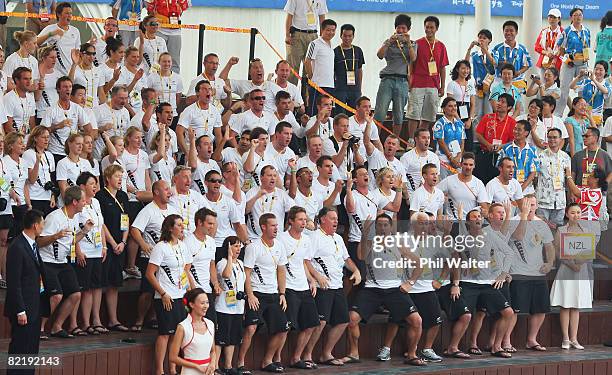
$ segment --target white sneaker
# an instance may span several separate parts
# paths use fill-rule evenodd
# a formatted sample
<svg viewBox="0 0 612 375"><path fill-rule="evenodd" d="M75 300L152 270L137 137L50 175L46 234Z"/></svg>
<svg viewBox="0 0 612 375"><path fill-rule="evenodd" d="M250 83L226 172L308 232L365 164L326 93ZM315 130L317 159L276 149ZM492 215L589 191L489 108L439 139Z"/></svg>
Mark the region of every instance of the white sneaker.
<svg viewBox="0 0 612 375"><path fill-rule="evenodd" d="M570 344L572 343L568 340L563 340L561 346L562 349L569 350L570 348Z"/></svg>
<svg viewBox="0 0 612 375"><path fill-rule="evenodd" d="M127 268L123 271L127 274L127 278L141 279L142 277L140 270L136 267L129 267L131 268Z"/></svg>
<svg viewBox="0 0 612 375"><path fill-rule="evenodd" d="M429 362L441 362L443 358L436 354L434 350L432 349L423 349L421 353L421 357L425 360Z"/></svg>
<svg viewBox="0 0 612 375"><path fill-rule="evenodd" d="M574 348L575 349L582 350L586 349L582 345L577 342L579 341L572 341L571 343L570 341L570 346Z"/></svg>
<svg viewBox="0 0 612 375"><path fill-rule="evenodd" d="M388 361L391 359L390 352L390 348L385 346L384 346L379 349L379 352L377 356L377 360L380 361Z"/></svg>

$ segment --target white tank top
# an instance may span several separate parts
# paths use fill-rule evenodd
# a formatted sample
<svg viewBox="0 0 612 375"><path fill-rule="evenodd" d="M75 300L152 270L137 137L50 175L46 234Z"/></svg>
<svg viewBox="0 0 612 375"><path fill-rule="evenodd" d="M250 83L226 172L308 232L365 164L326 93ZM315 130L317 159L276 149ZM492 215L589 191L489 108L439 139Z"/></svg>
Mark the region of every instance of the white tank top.
<svg viewBox="0 0 612 375"><path fill-rule="evenodd" d="M199 361L210 360L210 353L211 349L214 344L213 339L214 327L214 323L208 319L204 318L206 325L207 331L203 334L195 332L192 322L192 318L189 314L187 318L180 323L184 331L184 336L181 345L185 360L191 361L197 363L203 363ZM201 373L193 369L184 367L181 371L181 375L201 375Z"/></svg>

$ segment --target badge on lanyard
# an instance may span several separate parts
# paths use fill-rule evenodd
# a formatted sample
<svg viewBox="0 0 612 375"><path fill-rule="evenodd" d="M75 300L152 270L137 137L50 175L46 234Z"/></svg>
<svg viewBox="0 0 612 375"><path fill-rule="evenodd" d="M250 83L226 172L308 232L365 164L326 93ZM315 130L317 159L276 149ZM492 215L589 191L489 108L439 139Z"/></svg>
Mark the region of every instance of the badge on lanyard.
<svg viewBox="0 0 612 375"><path fill-rule="evenodd" d="M70 253L71 264L76 262L76 242L73 240L71 244Z"/></svg>
<svg viewBox="0 0 612 375"><path fill-rule="evenodd" d="M488 268L493 268L497 266L497 265L494 255L492 258L491 256L490 267Z"/></svg>
<svg viewBox="0 0 612 375"><path fill-rule="evenodd" d="M227 306L228 307L232 307L236 305L237 303L236 292L232 289L233 290L228 290L225 295L225 302Z"/></svg>
<svg viewBox="0 0 612 375"><path fill-rule="evenodd" d="M5 192L7 192L10 190L11 186L9 182L3 177L0 177L0 189Z"/></svg>
<svg viewBox="0 0 612 375"><path fill-rule="evenodd" d="M582 52L583 58L585 61L589 60L589 53L590 51L588 47L583 47L583 51Z"/></svg>
<svg viewBox="0 0 612 375"><path fill-rule="evenodd" d="M517 178L518 182L522 184L525 180L525 171L521 169L518 169L517 172Z"/></svg>
<svg viewBox="0 0 612 375"><path fill-rule="evenodd" d="M306 17L307 25L310 26L315 26L316 24L316 18L314 12L311 10L306 13Z"/></svg>
<svg viewBox="0 0 612 375"><path fill-rule="evenodd" d="M128 214L124 213L121 214L120 226L120 230L123 231L127 231L129 228L129 218Z"/></svg>
<svg viewBox="0 0 612 375"><path fill-rule="evenodd" d="M188 277L186 272L184 271L183 271L180 277L179 285L179 289L184 290L182 291L186 292L189 284L188 283Z"/></svg>
<svg viewBox="0 0 612 375"><path fill-rule="evenodd" d="M461 119L467 119L469 116L467 105L464 104L459 106L459 115Z"/></svg>
<svg viewBox="0 0 612 375"><path fill-rule="evenodd" d="M96 249L98 250L102 250L102 248L101 233L98 231L96 231L94 237L94 244Z"/></svg>
<svg viewBox="0 0 612 375"><path fill-rule="evenodd" d="M49 12L47 7L45 6L41 6L39 9L40 21L43 22L47 22L50 20L48 16L48 14Z"/></svg>
<svg viewBox="0 0 612 375"><path fill-rule="evenodd" d="M563 185L562 184L561 179L559 176L555 176L553 179L553 189L556 190L561 190L563 189Z"/></svg>
<svg viewBox="0 0 612 375"><path fill-rule="evenodd" d="M428 63L428 67L429 73L430 76L434 76L438 74L437 65L435 61L434 60L430 60Z"/></svg>
<svg viewBox="0 0 612 375"><path fill-rule="evenodd" d="M87 95L86 98L86 107L89 108L93 108L93 104L94 100L93 96Z"/></svg>
<svg viewBox="0 0 612 375"><path fill-rule="evenodd" d="M582 186L587 186L588 184L588 179L591 175L591 173L583 173L582 180Z"/></svg>
<svg viewBox="0 0 612 375"><path fill-rule="evenodd" d="M179 23L179 18L177 13L171 13L169 17L169 20L170 24L174 25L178 25Z"/></svg>
<svg viewBox="0 0 612 375"><path fill-rule="evenodd" d="M355 71L348 71L346 72L347 80L347 85L352 86L356 85L356 82Z"/></svg>

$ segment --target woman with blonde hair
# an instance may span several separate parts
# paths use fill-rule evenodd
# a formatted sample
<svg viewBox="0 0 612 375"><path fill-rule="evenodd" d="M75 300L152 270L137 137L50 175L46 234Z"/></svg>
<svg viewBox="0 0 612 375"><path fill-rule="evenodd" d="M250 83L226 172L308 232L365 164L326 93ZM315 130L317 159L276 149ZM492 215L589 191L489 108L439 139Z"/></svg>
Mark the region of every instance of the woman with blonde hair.
<svg viewBox="0 0 612 375"><path fill-rule="evenodd" d="M108 147L104 150L104 154L106 154L102 159L101 164L100 162L102 171L106 171L109 166L114 165L120 166L125 173L121 158L124 151L124 138L120 136L114 135L109 138L109 142L113 145L113 149ZM123 173L122 177L122 181L120 189L127 194L127 174ZM102 182L106 183L106 179Z"/></svg>
<svg viewBox="0 0 612 375"><path fill-rule="evenodd" d="M399 186L401 189L401 179L396 176L391 168L385 167L377 171L376 178L376 183L377 189L372 192L373 196L373 201L378 203L378 214L384 213L393 218L397 218L397 213L392 211L383 210L383 207L394 201L396 193L402 194L401 190L397 193L396 189L399 179Z"/></svg>
<svg viewBox="0 0 612 375"><path fill-rule="evenodd" d="M73 133L68 138L64 147L66 156L57 163L56 174L56 178L62 198L68 187L75 186L77 179L82 172L89 170L89 161L80 157L83 147L83 135L77 133ZM62 202L58 206L63 207Z"/></svg>
<svg viewBox="0 0 612 375"><path fill-rule="evenodd" d="M23 154L23 161L28 171L27 176L27 183L29 186L30 199L32 208L41 211L45 216L51 212L56 206L56 200L59 190L51 176L55 171L55 160L52 153L47 150L50 136L48 128L41 126L36 126L31 132L27 141L26 150Z"/></svg>
<svg viewBox="0 0 612 375"><path fill-rule="evenodd" d="M148 77L148 86L156 90L160 103L167 102L173 107L173 115L175 119L178 115L177 109L181 101L183 86L182 77L171 70L172 66L172 57L168 52L160 53L158 60L159 64L159 70L151 73Z"/></svg>
<svg viewBox="0 0 612 375"><path fill-rule="evenodd" d="M28 209L32 209L29 194L29 185L26 183L28 172L22 157L25 150L24 134L13 132L6 135L5 140L5 155L2 160L5 173L9 175L9 178L13 181L11 185L14 190L16 199L11 199L14 220L14 224L11 228L9 235L9 239L22 231L22 224L23 216Z"/></svg>
<svg viewBox="0 0 612 375"><path fill-rule="evenodd" d="M36 90L35 95L37 114L37 125L45 117L46 111L58 101L59 97L56 87L57 80L63 76L56 68L57 58L57 52L53 46L47 46L39 49L39 62L38 69L39 73L35 76L33 71L32 76L33 79L39 79L43 82L43 86L41 90Z"/></svg>
<svg viewBox="0 0 612 375"><path fill-rule="evenodd" d="M19 67L26 67L32 70L32 77L39 78L38 62L34 54L37 47L36 41L37 35L31 31L27 30L25 31L18 31L14 32L13 37L19 44L19 49L7 57L3 69L4 73L11 78L13 71Z"/></svg>
<svg viewBox="0 0 612 375"><path fill-rule="evenodd" d="M132 46L127 48L125 53L124 64L121 68L121 73L115 85L124 85L127 87L129 95L129 103L125 106L133 117L136 111L140 110L142 107L142 99L141 92L142 88L146 87L146 83L143 78L145 72L140 68L140 64L142 57L138 48Z"/></svg>
<svg viewBox="0 0 612 375"><path fill-rule="evenodd" d="M151 181L153 182L161 180L171 181L174 169L177 165L171 151L171 141L170 134L166 128L165 124L160 123L159 126L160 129L155 136L150 146L152 153L149 155L151 167Z"/></svg>

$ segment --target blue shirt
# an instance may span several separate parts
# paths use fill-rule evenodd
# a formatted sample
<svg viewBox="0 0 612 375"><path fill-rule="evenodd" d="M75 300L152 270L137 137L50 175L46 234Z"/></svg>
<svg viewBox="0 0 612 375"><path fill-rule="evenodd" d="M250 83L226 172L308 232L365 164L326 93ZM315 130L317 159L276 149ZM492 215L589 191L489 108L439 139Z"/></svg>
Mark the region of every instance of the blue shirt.
<svg viewBox="0 0 612 375"><path fill-rule="evenodd" d="M32 10L37 13L39 13L41 5L46 8L47 13L51 13L51 9L54 5L55 4L55 0L24 0L23 2L24 4L31 3L32 5Z"/></svg>
<svg viewBox="0 0 612 375"><path fill-rule="evenodd" d="M434 124L433 131L434 139L442 139L453 156L461 152L461 146L462 140L466 138L463 121L456 119L452 122L443 116ZM437 153L442 161L449 162L449 161L445 153L438 147Z"/></svg>
<svg viewBox="0 0 612 375"><path fill-rule="evenodd" d="M528 51L524 45L517 43L516 47L513 48L505 43L500 43L493 48L492 53L497 63L496 70L496 76L501 78L501 68L504 64L509 63L514 66L515 70L518 71L525 66L530 67L532 66L532 61ZM514 80L523 80L524 73L514 78Z"/></svg>
<svg viewBox="0 0 612 375"><path fill-rule="evenodd" d="M594 115L603 115L604 106L604 102L608 97L612 88L606 79L601 83L608 89L608 94L603 94L596 86L591 79L587 78L580 80L577 84L576 90L580 96L584 98L589 106L591 107Z"/></svg>
<svg viewBox="0 0 612 375"><path fill-rule="evenodd" d="M565 48L565 53L568 54L582 53L584 48L590 48L591 43L590 40L591 39L590 30L583 25L581 31L576 30L573 25L568 26L570 27L565 28L559 37L557 41L557 46Z"/></svg>
<svg viewBox="0 0 612 375"><path fill-rule="evenodd" d="M489 96L489 100L495 100L497 101L500 95L505 93L509 94L513 97L515 101L514 108L516 108L516 105L520 102L521 98L521 93L519 89L512 85L510 89L505 88L502 81L500 84L494 85L491 89L490 95Z"/></svg>
<svg viewBox="0 0 612 375"><path fill-rule="evenodd" d="M474 78L477 87L481 86L483 81L487 74L495 74L495 67L486 57L480 50L471 52L472 74Z"/></svg>
<svg viewBox="0 0 612 375"><path fill-rule="evenodd" d="M127 20L131 19L130 14L136 14L139 18L143 9L143 4L142 0L136 0L132 1L128 0L113 0L110 5L113 6L118 7L119 11L117 16L118 20Z"/></svg>
<svg viewBox="0 0 612 375"><path fill-rule="evenodd" d="M576 119L572 117L567 117L564 122L571 125L573 130L574 144L574 151L576 152L580 151L584 149L583 137L586 132L587 128L591 126L590 121L585 118L580 124ZM569 146L569 140L568 143Z"/></svg>
<svg viewBox="0 0 612 375"><path fill-rule="evenodd" d="M500 152L500 156L498 159L498 166L500 160L504 157L508 157L513 160L515 168L514 169L514 177L522 184L532 172L539 172L540 168L539 161L537 154L536 148L526 143L525 147L521 149L521 148L513 142L503 146Z"/></svg>

